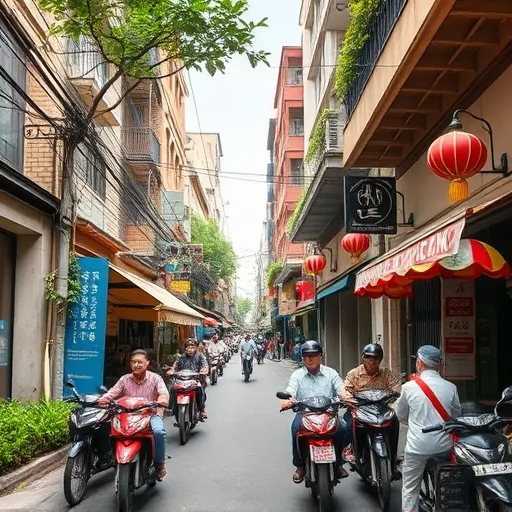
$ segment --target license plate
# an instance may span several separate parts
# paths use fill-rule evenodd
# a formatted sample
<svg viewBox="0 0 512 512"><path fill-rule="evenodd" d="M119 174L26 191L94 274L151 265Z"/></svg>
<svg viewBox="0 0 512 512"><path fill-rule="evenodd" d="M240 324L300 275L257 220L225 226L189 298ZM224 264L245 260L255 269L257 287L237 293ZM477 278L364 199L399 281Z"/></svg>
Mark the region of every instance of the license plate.
<svg viewBox="0 0 512 512"><path fill-rule="evenodd" d="M473 471L476 476L483 476L503 474L508 474L512 473L512 463L495 463L491 464L488 464L471 466Z"/></svg>
<svg viewBox="0 0 512 512"><path fill-rule="evenodd" d="M187 395L178 395L177 398L177 403L180 404L186 404L190 403L190 397Z"/></svg>
<svg viewBox="0 0 512 512"><path fill-rule="evenodd" d="M327 446L310 446L311 450L311 456L312 460L316 463L331 463L336 461L336 457L335 452L334 445L329 445Z"/></svg>

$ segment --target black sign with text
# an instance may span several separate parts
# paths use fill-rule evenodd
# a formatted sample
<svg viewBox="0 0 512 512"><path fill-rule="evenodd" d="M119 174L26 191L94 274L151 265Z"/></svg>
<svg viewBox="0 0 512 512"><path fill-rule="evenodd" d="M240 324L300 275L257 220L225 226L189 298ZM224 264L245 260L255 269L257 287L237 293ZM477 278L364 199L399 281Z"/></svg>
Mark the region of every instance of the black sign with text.
<svg viewBox="0 0 512 512"><path fill-rule="evenodd" d="M392 177L372 177L344 176L344 185L345 228L347 233L386 234L397 234L397 229L396 180Z"/></svg>

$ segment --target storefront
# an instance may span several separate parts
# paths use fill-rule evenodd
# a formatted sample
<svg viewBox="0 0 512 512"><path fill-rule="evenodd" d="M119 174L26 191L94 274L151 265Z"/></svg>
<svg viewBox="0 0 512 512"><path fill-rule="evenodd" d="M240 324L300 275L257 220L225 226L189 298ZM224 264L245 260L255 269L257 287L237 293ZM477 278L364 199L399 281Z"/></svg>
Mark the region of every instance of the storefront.
<svg viewBox="0 0 512 512"><path fill-rule="evenodd" d="M500 196L486 202L476 196L466 205L454 208L452 212L419 230L357 274L355 292L359 296L371 298L383 304L384 316L391 318L388 335L395 333L398 340L395 347L402 372L414 371L411 357L423 343L440 347L444 353L443 372L445 377L457 384L461 399L491 404L498 399L503 388L510 385L510 372L507 362L512 354L509 341L512 330L509 320L512 312L512 301L508 294L512 245L510 234L512 227L512 212L508 208L509 196ZM500 221L495 217L500 212Z"/></svg>

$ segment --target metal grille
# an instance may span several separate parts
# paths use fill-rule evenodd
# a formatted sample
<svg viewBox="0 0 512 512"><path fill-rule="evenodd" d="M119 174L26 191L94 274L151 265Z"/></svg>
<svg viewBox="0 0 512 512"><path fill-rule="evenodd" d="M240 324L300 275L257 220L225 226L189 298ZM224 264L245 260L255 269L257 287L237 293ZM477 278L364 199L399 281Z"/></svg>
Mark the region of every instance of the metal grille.
<svg viewBox="0 0 512 512"><path fill-rule="evenodd" d="M422 345L429 344L441 348L441 282L439 277L428 281L419 281L413 283L413 298L411 301L411 323L412 353L415 354Z"/></svg>

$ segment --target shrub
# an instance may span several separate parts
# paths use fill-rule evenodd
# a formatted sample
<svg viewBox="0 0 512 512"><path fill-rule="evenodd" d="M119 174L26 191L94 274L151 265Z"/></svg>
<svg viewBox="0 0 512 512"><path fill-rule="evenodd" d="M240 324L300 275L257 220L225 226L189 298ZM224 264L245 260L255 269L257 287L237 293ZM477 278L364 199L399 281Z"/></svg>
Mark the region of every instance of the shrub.
<svg viewBox="0 0 512 512"><path fill-rule="evenodd" d="M282 270L283 268L283 263L274 261L270 265L267 270L266 279L268 288L274 285L275 281Z"/></svg>
<svg viewBox="0 0 512 512"><path fill-rule="evenodd" d="M298 198L296 206L293 213L288 220L287 225L286 231L288 236L292 236L291 235L301 215L304 204L308 191L309 187L305 187Z"/></svg>
<svg viewBox="0 0 512 512"><path fill-rule="evenodd" d="M327 120L330 115L335 113L336 111L332 109L324 109L320 115L313 129L311 137L309 143L308 150L305 159L305 163L310 163L313 158L319 153L325 149L326 140L326 128Z"/></svg>
<svg viewBox="0 0 512 512"><path fill-rule="evenodd" d="M16 401L0 401L0 475L19 466L38 456L63 446L68 440L68 416L74 405L63 401L40 401L26 404Z"/></svg>

